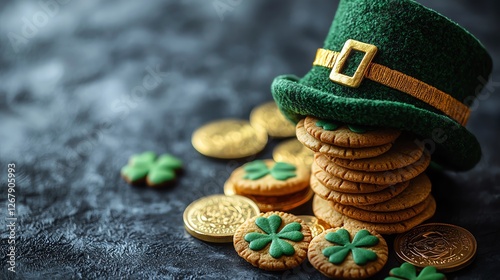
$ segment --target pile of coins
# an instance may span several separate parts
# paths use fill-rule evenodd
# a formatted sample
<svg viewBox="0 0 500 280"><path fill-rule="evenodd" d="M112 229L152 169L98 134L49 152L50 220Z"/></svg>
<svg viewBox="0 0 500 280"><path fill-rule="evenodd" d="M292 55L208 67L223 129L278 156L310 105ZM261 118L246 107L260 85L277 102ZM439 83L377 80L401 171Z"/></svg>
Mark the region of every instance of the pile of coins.
<svg viewBox="0 0 500 280"><path fill-rule="evenodd" d="M275 138L287 138L295 136L295 126L284 117L279 110L275 102L267 102L253 109L250 115L250 121L245 120L231 119L219 120L206 124L195 131L192 136L192 144L195 149L205 156L222 159L236 159L243 158L258 154L265 148L268 142L268 136ZM273 158L277 161L289 162L295 164L304 164L309 167L312 162L312 153L301 144L295 139L285 140L276 147L273 153Z"/></svg>
<svg viewBox="0 0 500 280"><path fill-rule="evenodd" d="M257 154L265 148L268 142L268 136L277 139L294 137L278 144L273 151L273 157L275 161L289 163L302 168L310 169L313 159L313 153L302 145L295 137L295 126L282 115L275 102L267 102L253 109L250 114L249 121L233 119L220 120L206 124L195 131L192 136L192 144L195 149L202 154L210 157L222 159L236 159L248 157ZM256 202L261 211L287 211L302 205L311 199L313 194L308 186L296 192L285 192L277 194L239 192L235 187L235 182L228 182L224 185L224 194L229 195L239 194L247 197Z"/></svg>

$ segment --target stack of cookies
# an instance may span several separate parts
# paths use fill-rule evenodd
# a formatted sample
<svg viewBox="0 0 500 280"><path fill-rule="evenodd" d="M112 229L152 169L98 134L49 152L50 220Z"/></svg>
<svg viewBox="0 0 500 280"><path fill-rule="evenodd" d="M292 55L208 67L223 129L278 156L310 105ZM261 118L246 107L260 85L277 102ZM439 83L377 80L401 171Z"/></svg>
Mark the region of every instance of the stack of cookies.
<svg viewBox="0 0 500 280"><path fill-rule="evenodd" d="M423 173L430 163L430 155L410 137L392 129L375 129L366 127L333 123L308 116L297 124L296 130L297 138L307 147L315 152L310 185L316 195L313 202L313 210L316 216L334 227L349 225L372 229L383 234L390 234L404 232L430 218L435 212L436 204L430 193L431 183L427 176Z"/></svg>
<svg viewBox="0 0 500 280"><path fill-rule="evenodd" d="M224 185L224 192L227 196L235 194L245 196L254 201L262 212L275 211L286 211L297 207L309 201L313 195L313 191L309 188L310 174L310 169L303 165L296 165L289 163L279 162L270 159L266 160L257 160L246 164L234 170Z"/></svg>

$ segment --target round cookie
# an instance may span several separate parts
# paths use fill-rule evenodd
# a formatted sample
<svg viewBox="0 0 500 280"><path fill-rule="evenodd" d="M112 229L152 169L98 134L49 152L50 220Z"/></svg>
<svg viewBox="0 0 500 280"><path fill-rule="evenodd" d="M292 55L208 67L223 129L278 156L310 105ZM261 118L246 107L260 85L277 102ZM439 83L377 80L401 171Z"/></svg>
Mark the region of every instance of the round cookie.
<svg viewBox="0 0 500 280"><path fill-rule="evenodd" d="M362 133L358 133L354 132L346 126L340 126L335 129L322 123L328 123L315 117L307 116L304 120L304 126L306 131L312 136L322 142L334 145L335 146L353 148L362 148L379 146L394 142L399 136L401 132L398 130L382 128Z"/></svg>
<svg viewBox="0 0 500 280"><path fill-rule="evenodd" d="M436 203L432 195L430 198L431 200L428 206L424 211L413 217L409 219L400 222L394 223L375 223L359 221L351 218L346 217L345 222L346 226L349 225L368 228L373 229L382 234L396 234L400 233L405 232L422 223L426 220L430 218L434 215L436 208Z"/></svg>
<svg viewBox="0 0 500 280"><path fill-rule="evenodd" d="M346 226L365 228L372 229L382 234L393 234L405 232L420 224L434 215L436 208L435 200L431 197L431 201L428 207L424 211L412 218L396 223L373 223L356 220L348 217L334 210L330 203L318 196L314 196L312 206L315 216L323 220L328 223L333 227Z"/></svg>
<svg viewBox="0 0 500 280"><path fill-rule="evenodd" d="M330 158L322 154L315 154L315 161L321 169L334 176L339 177L345 180L355 182L385 185L390 185L410 180L423 173L430 163L430 153L425 152L421 158L416 162L408 166L394 170L374 172L354 170L349 169L339 166L332 162Z"/></svg>
<svg viewBox="0 0 500 280"><path fill-rule="evenodd" d="M428 198L431 192L432 184L430 180L426 174L423 173L418 176L410 181L409 186L401 193L390 200L381 203L369 205L356 205L356 207L367 211L374 212L384 212L397 211L409 208L414 206L422 202Z"/></svg>
<svg viewBox="0 0 500 280"><path fill-rule="evenodd" d="M309 168L302 165L294 165L289 163L278 162L269 159L267 160L257 160L246 164L233 171L228 180L233 183L236 192L243 195L246 194L266 196L271 196L291 194L307 188L309 184L310 172Z"/></svg>
<svg viewBox="0 0 500 280"><path fill-rule="evenodd" d="M342 227L345 222L345 216L333 210L331 204L326 200L317 195L313 195L312 209L315 216L319 219L324 221L329 224L333 228L338 227Z"/></svg>
<svg viewBox="0 0 500 280"><path fill-rule="evenodd" d="M291 214L280 212L269 212L262 213L255 217L249 219L239 226L234 235L233 242L236 252L243 258L254 266L266 270L287 270L299 266L307 257L307 249L312 238L310 230L306 223L295 216Z"/></svg>
<svg viewBox="0 0 500 280"><path fill-rule="evenodd" d="M262 212L275 211L287 211L298 207L304 204L311 199L314 193L310 188L306 188L295 193L285 195L273 196L266 196L243 194L239 193L235 190L234 185L231 181L227 181L224 185L224 194L229 196L235 194L244 196L254 201Z"/></svg>
<svg viewBox="0 0 500 280"><path fill-rule="evenodd" d="M311 176L310 184L311 188L317 195L326 200L335 202L347 205L366 205L379 203L387 201L401 193L409 184L409 182L403 182L374 193L365 193L361 194L345 193L334 191L326 187L319 182L315 176Z"/></svg>
<svg viewBox="0 0 500 280"><path fill-rule="evenodd" d="M313 161L312 168L312 176L315 176L318 181L324 186L334 191L345 193L352 193L356 194L369 193L377 192L386 189L391 185L381 185L369 184L347 181L340 178L334 176L326 172L322 169Z"/></svg>
<svg viewBox="0 0 500 280"><path fill-rule="evenodd" d="M330 202L334 210L346 216L357 220L375 223L394 223L403 221L414 217L424 211L429 205L431 201L431 195L427 199L420 203L409 208L395 211L387 212L374 212L368 211L358 208L354 206L345 205L338 203Z"/></svg>
<svg viewBox="0 0 500 280"><path fill-rule="evenodd" d="M366 171L374 172L379 171L385 171L397 169L410 165L418 161L421 157L425 148L418 145L409 139L403 139L399 138L393 145L389 151L379 156L372 158L354 160L350 160L337 158L332 158L332 161L337 165L348 169Z"/></svg>
<svg viewBox="0 0 500 280"><path fill-rule="evenodd" d="M348 148L335 146L330 144L324 143L319 140L308 134L304 127L304 120L302 120L297 123L296 130L297 139L305 146L314 151L319 153L326 154L333 157L337 157L347 159L357 159L375 157L380 155L388 151L391 147L393 143L390 143L379 146L363 148Z"/></svg>
<svg viewBox="0 0 500 280"><path fill-rule="evenodd" d="M309 262L324 275L331 278L352 279L363 279L373 276L383 268L388 258L388 247L386 242L382 236L376 232L371 230L345 227L329 229L314 238L309 245L308 256Z"/></svg>

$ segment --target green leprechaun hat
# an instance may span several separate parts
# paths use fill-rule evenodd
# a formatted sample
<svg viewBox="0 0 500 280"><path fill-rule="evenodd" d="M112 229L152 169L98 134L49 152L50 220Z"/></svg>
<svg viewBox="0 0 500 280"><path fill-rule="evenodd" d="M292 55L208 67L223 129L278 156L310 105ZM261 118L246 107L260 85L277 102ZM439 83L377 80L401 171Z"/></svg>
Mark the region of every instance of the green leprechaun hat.
<svg viewBox="0 0 500 280"><path fill-rule="evenodd" d="M432 153L433 160L440 165L457 170L471 169L481 158L481 150L477 139L464 127L470 114L469 106L484 85L481 81L488 80L492 66L492 60L482 44L463 28L438 13L410 0L341 0L336 14L323 47L318 50L311 70L301 79L292 75L277 76L272 84L273 97L284 114L291 120L295 122L308 115L324 119L355 124L394 128L415 133Z"/></svg>

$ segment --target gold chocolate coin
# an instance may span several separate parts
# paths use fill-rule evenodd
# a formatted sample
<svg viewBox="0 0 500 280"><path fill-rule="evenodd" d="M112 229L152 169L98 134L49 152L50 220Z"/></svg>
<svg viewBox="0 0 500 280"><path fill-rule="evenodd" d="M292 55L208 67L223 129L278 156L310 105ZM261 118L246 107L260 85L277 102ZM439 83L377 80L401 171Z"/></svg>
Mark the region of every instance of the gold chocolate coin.
<svg viewBox="0 0 500 280"><path fill-rule="evenodd" d="M410 263L417 267L433 266L441 272L450 272L458 270L470 264L476 253L477 244L475 238L470 232L463 228L453 225L441 223L430 223L415 227L408 232L398 235L395 240L394 247L398 258L402 261Z"/></svg>
<svg viewBox="0 0 500 280"><path fill-rule="evenodd" d="M248 219L260 213L256 204L248 198L237 195L230 196L220 195L211 195L194 201L186 208L183 215L184 225L187 232L198 239L210 242L221 243L231 242L235 231L240 225Z"/></svg>
<svg viewBox="0 0 500 280"><path fill-rule="evenodd" d="M246 194L240 193L236 193L234 186L231 182L226 182L224 185L224 194L229 195L239 195L244 196L252 200L258 207L262 212L277 211L287 211L298 207L304 204L310 200L314 194L314 193L310 187L308 187L303 190L291 194L279 196L267 196Z"/></svg>
<svg viewBox="0 0 500 280"><path fill-rule="evenodd" d="M293 139L287 140L279 144L273 151L273 159L278 162L280 161L285 162L291 163L297 165L304 165L308 167L311 167L313 160L314 155L313 151L312 151L307 148L300 142L295 138Z"/></svg>
<svg viewBox="0 0 500 280"><path fill-rule="evenodd" d="M248 121L242 120L229 119L212 122L197 129L192 136L192 144L195 149L202 154L211 157L225 159L230 159L243 158L249 156L254 155L263 150L267 143L268 137L264 131L252 127Z"/></svg>
<svg viewBox="0 0 500 280"><path fill-rule="evenodd" d="M253 109L250 115L250 124L256 128L265 130L271 137L282 138L295 136L295 125L286 119L279 110L275 102L274 101L265 103Z"/></svg>
<svg viewBox="0 0 500 280"><path fill-rule="evenodd" d="M308 215L299 215L297 217L306 223L309 227L313 238L331 227L330 225L314 216Z"/></svg>

